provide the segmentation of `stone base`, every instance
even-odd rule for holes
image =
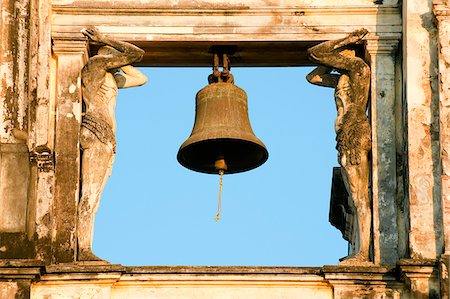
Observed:
[[[68,299],[83,298],[174,298],[193,299],[230,298],[239,299],[257,298],[261,299],[283,298],[287,299],[298,298],[348,299],[357,298],[434,298],[439,290],[439,282],[437,274],[439,267],[436,261],[420,262],[402,261],[395,267],[358,267],[346,266],[302,267],[186,267],[154,266],[131,267],[114,264],[61,264],[46,266],[34,261],[14,260],[0,260],[0,298],[16,298],[49,299],[64,298]],[[426,288],[417,288],[425,282]]]
[[[0,299],[11,299],[13,298],[18,299],[31,298],[30,292],[34,281],[40,277],[44,268],[41,262],[29,260],[11,259],[13,260],[0,259]]]

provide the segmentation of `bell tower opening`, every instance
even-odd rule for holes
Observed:
[[[334,123],[336,111],[332,90],[310,85],[305,78],[311,67],[236,67],[232,69],[237,85],[246,91],[248,98],[248,109],[253,131],[267,146],[269,158],[263,166],[244,173],[225,175],[223,180],[222,215],[220,222],[214,222],[217,205],[218,176],[193,172],[181,166],[177,161],[177,152],[181,144],[190,135],[194,121],[196,92],[207,84],[211,68],[175,68],[141,67],[141,71],[149,78],[148,84],[139,88],[121,90],[116,107],[117,131],[117,153],[114,169],[103,194],[95,225],[94,252],[110,262],[128,265],[168,265],[321,266],[325,264],[335,264],[338,259],[347,255],[347,246],[339,231],[328,223],[333,166],[338,166],[336,157]]]

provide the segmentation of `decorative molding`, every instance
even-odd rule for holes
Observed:
[[[382,38],[372,38],[365,40],[367,41],[366,48],[367,52],[371,55],[378,55],[382,54],[387,55],[391,55],[397,51],[400,39],[399,35],[398,38],[388,38],[390,39]]]
[[[83,60],[87,62],[89,50],[89,44],[86,38],[74,37],[63,38],[61,37],[52,37],[52,51],[57,55],[83,55]]]
[[[104,6],[100,6],[93,1],[89,4],[80,5],[52,5],[52,12],[58,14],[68,14],[87,15],[91,14],[102,15],[142,15],[153,16],[158,15],[169,16],[192,15],[224,15],[225,11],[227,16],[242,15],[291,15],[295,16],[314,15],[353,15],[370,14],[374,15],[383,14],[400,14],[400,7],[397,5],[369,6],[355,6],[347,7],[325,6],[290,6],[282,7],[278,6],[256,7],[251,7],[243,5],[239,6],[218,6],[214,8],[184,7],[174,7],[169,5],[165,7],[148,6],[136,4],[131,7],[127,5],[111,7]]]
[[[30,152],[30,162],[36,164],[37,167],[40,172],[49,172],[53,170],[54,170],[54,155],[48,147],[44,146],[39,146],[34,149],[34,150]]]

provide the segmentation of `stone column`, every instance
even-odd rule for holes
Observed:
[[[76,227],[77,207],[79,195],[80,155],[79,140],[82,106],[81,83],[81,70],[87,59],[87,43],[83,40],[71,40],[53,39],[53,51],[57,59],[56,106],[55,157],[55,192],[53,214],[54,215],[52,249],[52,257],[54,262],[73,262],[76,257]]]
[[[437,33],[432,17],[431,0],[404,0],[403,5],[403,81],[405,85],[407,131],[408,157],[408,184],[406,188],[409,195],[409,211],[410,215],[409,246],[410,257],[417,260],[426,259],[436,259],[443,253],[442,204],[441,193],[441,169],[439,135],[439,105],[437,74]]]
[[[448,298],[450,294],[449,290],[450,284],[448,272],[450,264],[450,77],[450,7],[448,1],[441,0],[433,2],[433,10],[436,17],[438,28],[438,46],[439,80],[439,127],[440,149],[442,168],[441,178],[442,196],[442,202],[444,238],[444,254],[441,259],[441,293],[443,297]]]
[[[398,40],[380,39],[368,39],[366,48],[370,56],[371,76],[371,100],[370,113],[372,128],[372,188],[373,218],[374,262],[381,265],[395,264],[398,259],[398,236],[396,194],[396,135],[395,102],[396,98],[395,79],[395,56]]]

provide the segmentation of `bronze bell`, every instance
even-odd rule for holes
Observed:
[[[196,96],[196,108],[195,123],[191,135],[181,146],[178,152],[177,158],[180,164],[191,170],[206,173],[217,174],[221,171],[228,174],[242,172],[253,169],[263,164],[268,158],[268,152],[263,142],[256,137],[252,130],[248,116],[248,105],[246,92],[232,83],[232,76],[228,71],[228,65],[224,62],[224,70],[220,75],[217,71],[217,62],[215,58],[214,72],[209,78],[210,84],[199,91]],[[228,59],[224,54],[224,61]]]

